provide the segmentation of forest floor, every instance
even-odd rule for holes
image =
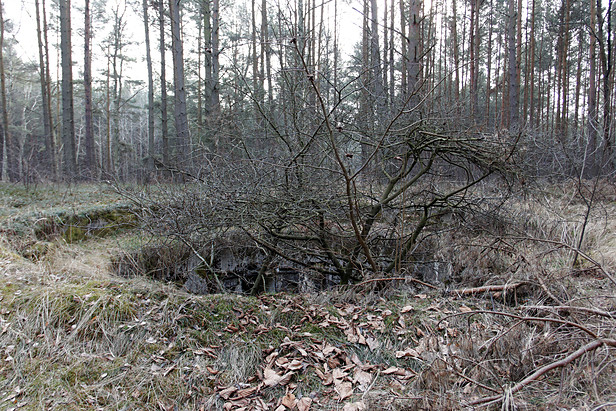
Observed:
[[[96,186],[59,186],[43,188],[0,185],[0,410],[43,409],[71,410],[94,409],[195,410],[266,410],[541,409],[616,410],[616,283],[616,196],[612,187],[604,187],[590,211],[582,251],[575,241],[587,211],[580,190],[563,188],[540,191],[513,204],[531,231],[525,239],[500,239],[499,249],[524,269],[510,269],[494,274],[490,281],[425,287],[412,280],[381,280],[314,293],[294,294],[265,294],[255,297],[232,295],[191,295],[180,287],[143,277],[125,278],[112,274],[111,259],[121,251],[137,247],[145,241],[133,221],[122,212],[126,206],[112,190]],[[62,222],[78,220],[89,217],[88,232],[60,232]],[[487,258],[485,245],[472,259]]]

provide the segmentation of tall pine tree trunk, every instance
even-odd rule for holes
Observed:
[[[48,170],[52,179],[56,178],[55,172],[56,170],[55,147],[54,138],[52,130],[52,121],[49,101],[50,97],[48,93],[48,67],[45,62],[45,47],[43,39],[39,0],[35,0],[35,5],[37,29],[37,35],[39,58],[39,65],[42,103],[44,134],[48,165]]]
[[[269,42],[269,29],[267,11],[267,0],[262,0],[261,9],[261,26],[262,46],[264,50],[265,66],[265,73],[267,80],[267,94],[268,108],[272,113],[274,109],[273,104],[274,104],[273,91],[271,67],[271,48]]]
[[[490,105],[492,92],[492,88],[491,84],[492,80],[492,52],[489,52],[487,54],[486,83],[485,102],[485,115],[484,124],[487,126],[490,120]],[[493,43],[493,21],[492,23],[493,15],[493,5],[491,0],[490,0],[489,5],[489,20],[488,41],[487,48],[491,51]],[[494,94],[498,96],[498,86],[493,89],[495,90]]]
[[[261,87],[259,68],[259,61],[257,47],[257,35],[256,12],[256,0],[251,0],[251,50],[252,72],[252,89],[254,102],[253,103],[255,131],[258,129],[261,122],[261,116],[260,112],[263,102],[263,95]]]
[[[14,139],[10,131],[9,126],[8,111],[6,93],[6,81],[4,61],[4,54],[3,50],[4,44],[4,17],[2,11],[3,5],[0,1],[0,103],[2,106],[2,130],[0,130],[4,137],[4,148],[6,152],[7,168],[7,172],[9,180],[14,182],[19,180],[19,171],[18,156],[19,150],[18,141]]]
[[[597,20],[595,0],[589,0],[590,4],[590,35],[589,58],[589,71],[588,110],[588,122],[587,126],[590,151],[592,154],[592,165],[593,175],[597,170],[598,165],[596,153],[598,147],[597,136],[598,125],[597,110],[596,65],[596,46],[597,40],[595,35],[596,31],[596,22]]]
[[[180,162],[185,161],[188,155],[189,135],[186,98],[183,50],[183,41],[181,36],[180,21],[180,0],[169,0],[171,24],[172,44],[172,52],[174,68],[174,119],[177,139],[176,142],[176,163],[181,166]]]
[[[219,0],[212,0],[212,33],[211,37],[212,49],[212,80],[211,107],[213,116],[217,122],[220,115],[220,92],[219,85],[220,67],[219,60],[220,50],[219,31],[220,27],[219,4]]]
[[[611,115],[611,93],[612,89],[611,85],[612,69],[612,55],[613,51],[611,47],[611,26],[612,0],[608,2],[607,27],[602,9],[602,4],[601,0],[597,0],[596,9],[597,24],[596,29],[597,40],[599,47],[599,60],[601,64],[602,79],[603,115],[602,127],[605,159],[610,161],[610,169],[616,166],[612,163],[614,160],[614,143],[610,134],[612,120]]]
[[[147,0],[143,0],[143,15],[145,34],[146,58],[148,81],[148,153],[147,158],[148,172],[153,172],[154,168],[154,89],[153,74],[151,52],[150,41],[148,5]]]
[[[121,11],[122,4],[117,3],[114,13],[113,42],[113,52],[111,61],[113,72],[113,109],[111,113],[112,122],[111,127],[112,146],[111,153],[111,166],[110,173],[116,172],[121,179],[126,177],[123,172],[125,171],[125,159],[121,158],[122,154],[121,147],[120,113],[123,90],[123,71],[125,59],[122,52],[124,44],[123,39],[123,30],[126,24],[124,17],[126,9],[125,6]]]
[[[536,51],[535,28],[536,4],[536,0],[532,0],[531,16],[530,41],[530,63],[528,68],[529,74],[528,87],[530,87],[529,96],[529,124],[534,127],[535,105],[535,56]]]
[[[375,99],[376,113],[376,117],[379,124],[383,122],[385,113],[385,96],[383,80],[383,72],[381,62],[379,35],[379,28],[377,2],[376,0],[370,0],[370,8],[371,14],[370,21],[371,25],[370,32],[370,63],[369,67],[371,72],[372,92]]]
[[[2,104],[2,112],[4,113],[6,105],[5,88],[4,57],[3,48],[4,50],[4,28],[3,5],[0,0],[0,88],[0,104]],[[1,140],[0,151],[0,179],[3,175],[5,151],[8,154],[12,147],[8,133],[8,124],[4,120],[4,114],[0,123],[0,136]],[[9,160],[8,168],[10,169],[11,165]]]
[[[508,127],[513,132],[517,132],[519,125],[519,92],[520,88],[518,79],[517,60],[516,28],[517,24],[517,7],[516,0],[509,0],[508,31],[508,63],[509,91],[508,101],[509,115]]]
[[[162,160],[164,165],[168,167],[170,160],[169,149],[168,126],[168,109],[166,75],[165,31],[164,12],[164,0],[159,0],[159,28],[160,34],[159,43],[161,62],[160,76],[161,88],[161,128],[162,150]]]
[[[77,166],[75,136],[74,113],[72,63],[71,29],[70,12],[71,4],[70,0],[59,0],[60,10],[61,42],[62,92],[62,132],[63,154],[63,166],[65,177],[73,181],[77,176]]]
[[[197,127],[198,133],[201,137],[203,134],[203,127],[204,123],[203,118],[203,82],[202,73],[203,61],[202,57],[203,53],[203,7],[201,6],[199,10],[199,15],[200,17],[197,22],[198,33],[197,44],[197,68],[196,72],[197,76],[197,91],[196,89],[197,97]]]
[[[85,112],[85,142],[86,150],[85,165],[87,177],[91,178],[95,178],[96,168],[95,149],[94,134],[92,117],[92,84],[91,63],[92,59],[91,46],[91,38],[92,40],[91,29],[90,0],[85,0],[84,15],[84,86]]]
[[[410,106],[415,107],[420,101],[418,93],[419,92],[421,71],[420,53],[421,47],[421,11],[423,7],[423,0],[410,0],[409,15],[409,31],[408,35],[409,39],[409,55],[408,78],[409,94],[413,96],[410,100]]]
[[[390,7],[390,11],[389,44],[389,94],[390,110],[393,114],[394,109],[395,94],[395,85],[396,81],[395,72],[395,16],[395,0],[391,0]],[[388,41],[385,37],[383,41]]]
[[[52,109],[51,76],[50,72],[49,51],[48,29],[46,9],[46,0],[41,0],[41,8],[42,15],[44,47],[45,55],[46,79],[47,105],[48,106],[49,118],[51,133],[52,152],[53,166],[53,171],[52,175],[56,178],[58,178],[60,173],[59,168],[58,143],[58,135],[54,123],[55,125]]]
[[[476,74],[478,70],[478,51],[476,47],[477,44],[475,40],[479,35],[478,21],[479,7],[479,0],[471,0],[470,28],[469,33],[469,50],[470,54],[469,58],[470,74],[470,112],[472,123],[477,123],[478,87],[477,81],[478,77]]]
[[[408,92],[408,39],[406,31],[407,29],[407,22],[408,22],[405,4],[405,0],[400,0],[399,6],[400,10],[401,41],[401,88],[402,92],[401,94],[403,101],[406,97]],[[453,6],[455,9],[455,2],[453,2]]]
[[[453,100],[457,109],[459,105],[460,95],[460,61],[458,41],[457,24],[457,13],[456,0],[452,4],[451,36],[452,38],[452,50],[454,65],[454,86],[453,84],[454,91]]]

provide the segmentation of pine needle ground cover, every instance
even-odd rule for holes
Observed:
[[[579,227],[572,222],[582,209],[565,191],[550,193],[550,203],[520,198],[517,209],[532,233],[499,239],[483,238],[492,248],[474,248],[469,240],[463,253],[442,247],[455,265],[472,259],[493,271],[491,280],[479,275],[453,284],[426,286],[407,278],[382,278],[320,292],[297,294],[263,294],[253,297],[228,294],[193,295],[178,286],[142,276],[123,278],[112,273],[111,257],[144,241],[135,226],[71,242],[61,235],[47,239],[50,248],[35,259],[27,253],[32,241],[31,220],[23,219],[22,231],[15,229],[16,209],[34,205],[33,197],[18,208],[3,196],[0,254],[0,409],[302,410],[439,409],[608,409],[616,403],[614,350],[616,305],[613,280],[614,256],[614,199],[606,196],[592,218],[582,257],[571,269],[572,244],[569,239]],[[76,215],[92,206],[93,189],[84,189],[69,200],[52,206],[72,209]],[[37,212],[52,215],[53,211],[44,198],[35,207]],[[105,208],[123,201],[108,192]],[[496,253],[506,263],[495,273]],[[513,263],[525,269],[511,270]],[[30,196],[46,195],[35,191]]]

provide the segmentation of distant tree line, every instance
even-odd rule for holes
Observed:
[[[336,150],[350,171],[367,169],[377,176],[389,176],[406,151],[395,144],[417,126],[435,133],[464,131],[468,136],[495,135],[517,142],[529,171],[536,174],[569,173],[593,176],[614,170],[616,124],[612,110],[616,101],[614,66],[616,50],[613,0],[543,0],[387,1],[365,0],[355,8],[341,1],[205,0],[56,0],[34,0],[34,5],[23,5],[36,20],[36,33],[18,33],[37,37],[39,62],[31,64],[18,55],[11,22],[0,8],[0,169],[2,179],[12,181],[123,179],[183,178],[210,170],[219,161],[272,161],[283,156],[289,167],[310,157],[313,166],[328,168],[327,162],[319,162],[319,153]],[[127,37],[127,26],[139,21],[146,39],[138,56],[128,54],[134,40]],[[348,37],[350,15],[358,16],[358,37]],[[59,38],[59,74],[52,65],[55,39]],[[128,67],[143,66],[143,79],[129,78]],[[75,62],[74,50],[83,47],[83,61]],[[100,67],[93,70],[93,55]]]

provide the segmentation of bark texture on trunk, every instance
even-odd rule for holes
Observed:
[[[183,48],[183,41],[181,36],[180,11],[180,0],[169,0],[171,24],[172,46],[172,52],[174,68],[174,119],[176,130],[176,156],[178,164],[186,160],[188,154],[189,134],[187,111],[185,82]]]
[[[70,0],[59,0],[60,9],[61,43],[62,98],[62,127],[63,159],[63,167],[66,179],[71,180],[77,178],[77,165],[75,136],[74,113],[73,88],[72,61],[71,30],[71,21],[70,12],[71,4]]]

